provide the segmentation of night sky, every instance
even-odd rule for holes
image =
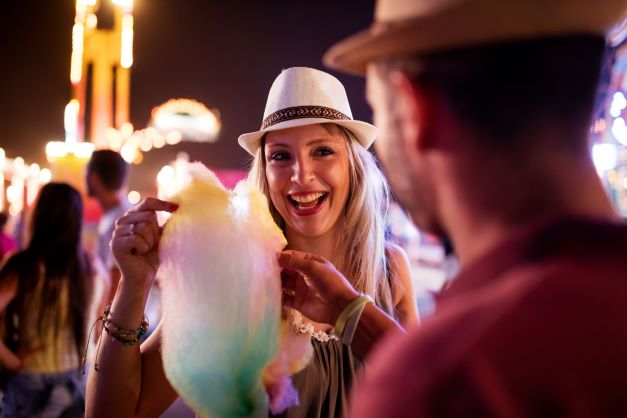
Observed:
[[[284,67],[309,66],[324,69],[321,60],[323,53],[335,42],[370,25],[375,1],[351,0],[284,1],[134,0],[135,36],[131,86],[131,121],[137,129],[146,128],[152,108],[172,98],[190,98],[219,109],[223,125],[218,142],[211,144],[184,143],[148,152],[140,166],[133,168],[131,183],[142,188],[154,179],[159,168],[173,159],[180,150],[188,152],[192,160],[199,160],[213,168],[246,169],[249,156],[235,143],[239,134],[255,130],[260,126],[267,93],[273,80]],[[69,0],[0,1],[0,95],[0,147],[5,149],[8,157],[23,156],[28,163],[37,162],[45,166],[45,144],[51,140],[63,140],[63,112],[71,94],[69,76],[74,1]],[[371,112],[365,101],[363,78],[334,73],[343,82],[347,90],[355,118],[371,121]]]

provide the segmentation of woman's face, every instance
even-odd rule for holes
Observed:
[[[347,142],[338,129],[334,129],[330,132],[320,125],[309,125],[270,132],[266,135],[265,148],[266,174],[271,200],[285,222],[287,231],[309,237],[320,236],[332,230],[343,216],[349,191],[349,164]]]

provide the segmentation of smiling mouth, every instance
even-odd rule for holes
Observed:
[[[328,196],[328,192],[320,192],[304,195],[289,195],[288,199],[290,203],[295,209],[300,210],[308,210],[316,208],[321,206]]]

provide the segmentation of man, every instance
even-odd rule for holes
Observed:
[[[613,210],[589,158],[587,139],[604,48],[604,36],[612,25],[625,19],[626,0],[446,0],[379,0],[375,14],[377,22],[371,29],[333,46],[324,59],[333,68],[367,75],[367,93],[380,134],[377,150],[396,193],[419,226],[451,239],[462,265],[461,272],[442,296],[433,319],[407,336],[398,336],[377,347],[362,385],[355,392],[350,417],[471,416],[627,416],[627,229]]]
[[[115,294],[120,278],[120,274],[109,246],[115,226],[116,220],[132,207],[127,198],[127,188],[128,166],[119,153],[111,150],[98,150],[94,151],[88,164],[86,177],[88,196],[96,198],[103,212],[98,225],[98,235],[96,245],[96,254],[110,275],[111,279],[111,299]]]

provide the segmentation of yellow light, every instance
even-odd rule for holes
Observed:
[[[29,172],[30,176],[34,177],[38,177],[40,171],[40,167],[39,164],[36,163],[32,163],[29,168]]]
[[[120,130],[122,136],[125,137],[129,137],[133,134],[134,128],[132,124],[132,123],[127,122],[123,124]]]
[[[157,176],[157,181],[159,185],[165,185],[173,181],[174,171],[173,167],[169,165],[165,165],[167,166],[162,167]]]
[[[94,150],[94,144],[86,142],[80,142],[75,144],[74,150],[74,155],[79,158],[83,158],[86,159],[90,158]]]
[[[80,104],[78,100],[73,99],[65,106],[64,119],[64,125],[67,143],[76,143],[77,139],[78,116],[79,114]]]
[[[121,46],[121,58],[120,65],[124,68],[130,68],[133,63],[133,16],[130,14],[125,14],[122,19]]]
[[[127,163],[132,164],[136,157],[136,149],[132,146],[128,144],[126,144],[121,148],[120,153],[122,157]]]
[[[95,29],[97,26],[98,21],[96,15],[92,13],[91,13],[87,15],[86,21],[86,25],[88,29]]]
[[[141,151],[146,152],[150,151],[152,148],[152,142],[149,138],[145,137],[143,137],[140,139],[139,146],[141,150]]]
[[[115,5],[122,7],[122,8],[125,12],[129,12],[132,11],[133,5],[133,0],[112,0],[112,3]]]
[[[154,148],[162,148],[166,143],[165,138],[160,135],[156,136],[152,139]]]
[[[615,187],[618,185],[618,175],[616,171],[612,170],[611,170],[607,172],[607,177],[609,184]]]
[[[46,168],[44,168],[39,172],[40,183],[45,184],[50,182],[52,178],[52,175],[50,170]]]
[[[82,63],[83,53],[84,31],[84,27],[82,23],[79,22],[74,24],[72,34],[72,43],[71,66],[70,78],[72,83],[76,84],[80,82],[82,77]]]
[[[77,8],[80,4],[80,6],[88,6],[92,7],[96,5],[97,1],[98,0],[77,0]]]
[[[67,146],[65,142],[56,141],[52,141],[47,144],[45,149],[47,158],[49,162],[51,162],[58,158],[66,156],[68,152]]]
[[[140,202],[141,198],[141,196],[139,192],[133,190],[128,193],[128,200],[130,203],[135,205],[136,204]]]
[[[0,168],[0,185],[2,185],[2,187],[0,189],[0,211],[4,210],[4,184],[5,180],[4,175],[2,170]]]
[[[179,143],[182,139],[182,135],[180,131],[175,130],[167,132],[166,137],[166,142],[170,145],[174,145]]]

